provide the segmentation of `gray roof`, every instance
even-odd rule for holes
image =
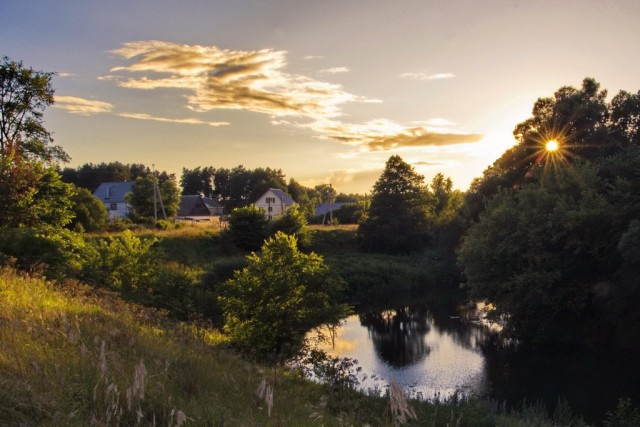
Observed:
[[[132,191],[132,188],[135,181],[126,181],[122,182],[104,182],[100,184],[93,194],[95,196],[100,199],[104,203],[125,203],[125,194]]]
[[[330,212],[330,210],[335,212],[341,207],[345,205],[354,204],[347,202],[332,202],[331,204],[327,202],[317,204],[315,208],[314,215],[317,216],[323,215]]]
[[[179,206],[178,215],[179,217],[194,216],[208,216],[220,214],[223,206],[220,203],[213,199],[199,195],[182,195]]]
[[[295,201],[285,192],[279,189],[273,188],[269,188],[269,190],[273,192],[277,197],[281,199],[285,206],[287,206],[295,204]]]

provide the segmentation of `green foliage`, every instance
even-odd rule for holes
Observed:
[[[103,162],[96,164],[90,163],[84,164],[76,168],[65,167],[61,172],[62,180],[65,182],[74,184],[79,187],[87,189],[93,193],[102,182],[119,182],[130,181],[148,174],[150,170],[143,164],[125,164],[118,162],[113,162],[107,163]],[[160,176],[168,176],[166,172],[162,172]]]
[[[238,248],[249,251],[256,251],[261,247],[267,235],[267,221],[264,211],[253,205],[234,209],[228,218],[228,234],[233,242]]]
[[[22,62],[11,61],[8,57],[3,57],[0,63],[0,160],[13,159],[19,163],[23,161],[43,161],[48,163],[58,161],[69,161],[68,157],[61,147],[51,145],[53,140],[50,133],[43,127],[43,113],[46,108],[54,103],[54,90],[51,84],[52,73],[43,72],[24,67]]]
[[[47,228],[0,228],[0,255],[16,259],[16,264],[21,270],[40,272],[51,278],[60,279],[79,276],[83,270],[87,257],[91,257],[91,250],[79,235],[68,230]]]
[[[161,218],[164,212],[168,218],[177,215],[180,198],[179,190],[172,177],[168,177],[164,179],[161,177],[154,193],[154,175],[145,175],[147,176],[137,178],[132,188],[132,191],[126,195],[126,200],[131,206],[132,212],[130,216],[135,220],[139,221],[143,221],[151,219],[155,217],[154,208],[157,209],[157,216]],[[154,194],[156,194],[156,201],[154,204]]]
[[[589,165],[579,165],[574,168],[560,170],[554,177],[539,184],[529,184],[518,190],[503,190],[488,203],[486,212],[465,237],[460,248],[459,257],[472,298],[487,299],[497,305],[496,314],[508,315],[510,332],[527,342],[576,344],[587,338],[587,330],[601,320],[592,312],[594,302],[591,290],[599,281],[607,280],[618,262],[615,249],[618,239],[611,233],[610,216],[611,206],[598,190],[598,179],[595,168]]]
[[[153,246],[158,240],[154,238],[137,237],[128,229],[118,235],[98,240],[96,246],[96,256],[88,266],[88,279],[95,283],[111,288],[129,292],[148,288],[154,275],[155,268],[154,259],[155,254],[151,251]]]
[[[305,247],[309,245],[311,240],[311,233],[307,226],[307,221],[306,217],[302,211],[297,205],[293,205],[281,216],[273,220],[269,224],[270,234],[275,234],[278,232],[282,232],[289,235],[295,236],[300,246]]]
[[[315,254],[305,254],[298,251],[296,238],[279,232],[274,237],[267,240],[262,248],[261,255],[253,254],[247,257],[248,266],[234,274],[234,278],[226,282],[219,299],[225,318],[225,330],[234,344],[245,353],[273,362],[285,360],[298,352],[302,346],[307,331],[322,324],[338,322],[346,313],[346,307],[336,302],[343,285],[342,280],[329,269],[321,257]]]
[[[84,188],[75,188],[76,193],[71,198],[73,205],[72,209],[75,216],[69,225],[69,227],[78,231],[84,231],[91,232],[102,231],[106,226],[106,220],[108,216],[108,212],[103,203],[88,190]]]
[[[62,227],[68,224],[73,216],[71,197],[74,193],[74,189],[71,185],[63,183],[55,168],[46,166],[39,162],[23,162],[8,158],[1,158],[0,163],[0,226],[19,227],[37,227],[45,225],[56,227]]]
[[[367,251],[390,253],[409,253],[417,251],[423,248],[431,235],[431,220],[433,213],[428,194],[423,182],[424,177],[416,173],[412,167],[396,155],[389,158],[382,174],[374,186],[371,203],[368,213],[368,217],[360,224],[359,231],[362,241],[362,247]]]
[[[629,399],[620,399],[615,410],[608,412],[607,416],[603,424],[606,427],[634,427],[640,425],[640,410],[635,406],[632,403]]]

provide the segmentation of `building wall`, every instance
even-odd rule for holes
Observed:
[[[276,194],[269,190],[254,203],[256,207],[264,209],[267,218],[274,218],[280,216],[285,213],[289,206],[286,206],[284,203]]]

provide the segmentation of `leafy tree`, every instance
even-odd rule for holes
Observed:
[[[104,204],[88,190],[84,188],[75,188],[76,193],[71,198],[73,205],[73,209],[74,217],[69,226],[73,229],[90,232],[101,231],[105,229],[108,212]]]
[[[247,257],[248,266],[240,271],[236,271],[233,278],[225,283],[219,301],[224,313],[225,321],[224,329],[239,349],[262,360],[283,361],[297,353],[303,345],[306,333],[311,329],[327,323],[336,324],[346,313],[346,307],[336,302],[343,285],[342,279],[331,271],[320,256],[313,253],[305,254],[298,250],[296,238],[280,232],[265,242],[260,255],[254,253]]]
[[[190,170],[184,167],[183,169],[180,183],[182,187],[182,195],[191,195],[202,194],[206,197],[213,197],[214,189],[214,178],[216,170],[212,167],[199,167]]]
[[[528,184],[518,190],[504,189],[488,202],[486,211],[463,239],[459,253],[459,257],[471,298],[490,300],[496,307],[495,314],[508,316],[508,332],[528,343],[578,344],[594,338],[592,334],[602,317],[598,315],[593,290],[600,282],[606,282],[619,264],[619,256],[616,251],[617,237],[612,231],[611,206],[600,190],[600,183],[594,166],[587,164],[560,170],[550,179]]]
[[[135,182],[130,193],[126,195],[127,203],[131,204],[132,212],[131,217],[140,220],[146,220],[154,218],[154,176],[150,174],[143,177],[138,177]],[[177,213],[180,200],[179,190],[173,178],[160,176],[156,191],[156,201],[155,206],[158,210],[159,218],[162,214],[162,204],[167,217],[174,217]]]
[[[535,173],[540,168],[548,169],[562,167],[577,160],[585,160],[596,161],[613,154],[624,145],[619,138],[612,137],[610,115],[610,111],[615,110],[616,121],[623,134],[633,128],[624,124],[638,122],[632,118],[639,113],[625,95],[619,95],[616,107],[608,106],[606,102],[607,90],[600,90],[600,84],[592,78],[585,78],[579,89],[569,86],[563,86],[555,92],[553,97],[539,98],[535,103],[532,110],[532,117],[517,125],[513,132],[516,144],[508,150],[488,168],[484,172],[482,177],[475,179],[467,193],[465,207],[467,218],[473,221],[477,221],[487,199],[497,193],[500,188],[516,188],[543,175]],[[546,142],[552,139],[557,140],[559,144],[558,154],[551,155],[546,149]]]
[[[228,232],[234,244],[239,248],[245,250],[254,251],[259,249],[267,236],[267,221],[264,210],[260,209],[253,205],[234,209],[228,219],[229,227]]]
[[[73,216],[71,196],[75,193],[73,186],[62,182],[55,168],[47,166],[40,162],[16,162],[9,158],[1,158],[0,163],[0,226],[19,227],[30,227],[46,225],[56,227],[62,227],[68,224]]]
[[[106,182],[120,182],[134,180],[139,177],[145,176],[150,173],[149,169],[143,164],[123,164],[119,162],[115,162],[105,163],[103,162],[98,164],[87,163],[77,168],[72,168],[66,167],[61,172],[63,181],[74,184],[79,187],[85,188],[92,192],[96,190],[101,183]],[[167,175],[164,171],[161,176]]]
[[[13,161],[30,160],[38,160],[47,162],[62,161],[69,161],[68,157],[61,147],[52,145],[53,140],[50,133],[43,127],[43,113],[46,107],[54,103],[54,91],[51,85],[51,79],[53,73],[40,72],[23,66],[22,62],[11,61],[8,57],[3,57],[0,63],[0,156],[2,160],[9,159]]]
[[[358,232],[362,239],[362,245],[365,250],[389,253],[407,253],[419,250],[426,244],[430,236],[431,220],[433,213],[423,176],[415,172],[413,168],[396,155],[390,157],[382,174],[374,186],[368,217],[360,224]]]
[[[300,246],[304,247],[310,244],[311,238],[310,230],[307,228],[308,223],[306,217],[297,204],[291,207],[281,216],[273,220],[270,224],[272,234],[276,234],[278,232],[282,232],[286,234],[295,236]]]

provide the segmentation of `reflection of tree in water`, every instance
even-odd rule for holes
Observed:
[[[429,331],[429,313],[425,306],[415,306],[379,312],[359,314],[361,325],[367,327],[377,352],[381,358],[392,366],[401,367],[417,362],[426,356],[430,350],[424,338]]]

